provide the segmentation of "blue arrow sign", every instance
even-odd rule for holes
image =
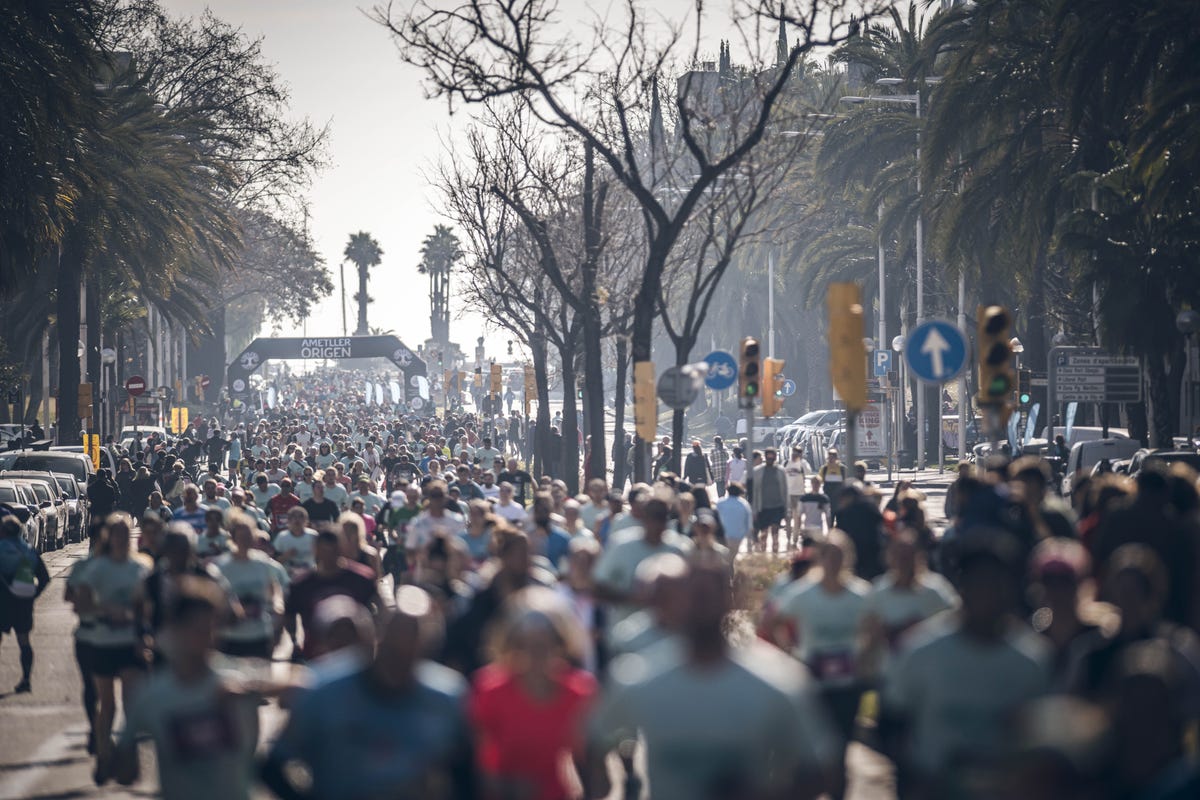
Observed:
[[[966,365],[967,341],[961,330],[951,322],[943,320],[929,320],[918,325],[908,336],[904,348],[904,357],[910,371],[918,380],[927,383],[942,384],[956,377]]]
[[[790,397],[794,395],[797,389],[797,386],[795,381],[791,379],[784,379],[780,388],[780,393],[785,397]]]
[[[717,350],[708,354],[704,359],[708,366],[708,371],[705,381],[706,386],[711,389],[719,391],[729,388],[737,381],[738,367],[737,361],[731,353]]]

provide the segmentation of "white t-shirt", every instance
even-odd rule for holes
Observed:
[[[416,516],[408,526],[405,543],[405,548],[409,550],[418,550],[427,546],[436,534],[440,533],[450,537],[463,535],[466,531],[465,519],[460,515],[453,512],[444,512],[442,517],[434,517],[426,511]]]
[[[514,501],[507,504],[497,502],[493,508],[494,513],[516,526],[521,527],[525,522],[529,513],[520,505]]]
[[[805,494],[807,490],[807,476],[812,472],[811,467],[804,458],[790,460],[785,467],[789,495],[794,497]]]
[[[823,685],[843,685],[855,682],[858,674],[858,636],[866,610],[870,585],[861,579],[850,578],[841,592],[829,593],[818,582],[800,580],[782,594],[779,600],[779,614],[795,623],[798,639],[795,655],[812,669],[814,675]]]
[[[499,486],[494,483],[490,486],[479,484],[479,488],[485,499],[496,500],[499,498]]]
[[[743,458],[730,458],[727,464],[727,482],[744,482],[747,468],[747,461]]]
[[[301,535],[297,536],[289,529],[285,528],[275,538],[273,545],[281,564],[290,571],[311,568],[315,565],[315,554],[316,532],[307,528]]]
[[[336,483],[332,486],[326,484],[324,497],[337,505],[339,509],[343,511],[349,508],[349,495],[345,488],[339,483]]]

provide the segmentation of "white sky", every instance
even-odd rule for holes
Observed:
[[[427,281],[416,272],[421,241],[440,220],[433,205],[435,194],[420,174],[441,156],[440,135],[466,124],[465,114],[449,115],[445,102],[424,99],[418,71],[401,63],[387,31],[364,15],[373,3],[356,0],[162,0],[167,9],[180,16],[197,16],[208,6],[219,18],[244,29],[249,36],[263,36],[262,51],[290,88],[293,114],[310,118],[316,126],[330,122],[329,153],[331,164],[312,184],[310,228],[317,248],[334,274],[335,293],[317,307],[308,324],[308,335],[341,335],[337,270],[348,235],[363,229],[379,240],[384,252],[382,264],[373,269],[369,292],[376,299],[367,312],[371,326],[394,331],[413,349],[430,335]],[[475,314],[461,317],[462,303],[451,297],[451,336],[470,354],[476,337],[485,333],[484,320]],[[693,0],[658,0],[648,6],[672,20],[694,8]],[[586,0],[561,0],[560,6],[570,21],[589,19]],[[508,336],[493,329],[488,335],[488,356],[501,355]],[[350,267],[347,274],[348,325],[352,332],[356,316]],[[396,0],[396,9],[408,6],[406,0]],[[735,61],[741,48],[734,42]]]

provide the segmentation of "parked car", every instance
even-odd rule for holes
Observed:
[[[1118,460],[1131,458],[1140,448],[1140,441],[1123,438],[1111,438],[1077,442],[1071,449],[1062,483],[1062,493],[1064,497],[1070,496],[1075,475],[1091,473],[1094,467],[1102,461],[1107,461],[1110,465]]]
[[[38,505],[30,489],[22,484],[9,480],[0,479],[0,502],[9,506],[21,522],[23,529],[23,539],[32,549],[39,550],[41,543],[41,533],[45,523],[45,513]]]
[[[5,477],[17,483],[22,483],[31,489],[38,505],[45,513],[45,524],[42,534],[42,551],[57,549],[65,539],[69,523],[69,514],[64,501],[55,481],[48,477],[9,476],[6,472]]]
[[[1177,463],[1182,463],[1186,464],[1196,471],[1200,471],[1200,454],[1193,450],[1156,449],[1144,448],[1137,451],[1133,456],[1127,473],[1134,476],[1148,465],[1156,463],[1168,466]]]
[[[10,479],[31,480],[43,484],[49,492],[58,513],[58,524],[55,544],[60,546],[73,541],[81,541],[86,528],[82,526],[82,509],[80,505],[80,493],[77,484],[72,476],[53,472],[20,470],[3,472],[3,477]],[[86,494],[82,503],[86,504]]]
[[[15,470],[23,470],[60,473],[72,476],[76,481],[81,492],[86,494],[88,480],[95,471],[91,458],[83,452],[81,447],[73,447],[59,448],[48,450],[22,450],[0,453],[0,473]]]

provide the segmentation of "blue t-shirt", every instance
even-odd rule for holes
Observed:
[[[382,694],[373,687],[367,672],[359,672],[317,687],[301,696],[271,753],[272,761],[302,761],[312,770],[312,796],[333,800],[374,797],[420,798],[424,787],[470,780],[471,737],[465,709],[466,682],[459,674],[439,665],[425,662],[417,667],[417,681],[411,689],[395,697]],[[470,796],[458,792],[448,796]]]
[[[0,540],[0,576],[6,584],[10,584],[17,573],[23,567],[30,571],[36,567],[37,559],[36,555],[26,542],[18,538],[5,538]]]

